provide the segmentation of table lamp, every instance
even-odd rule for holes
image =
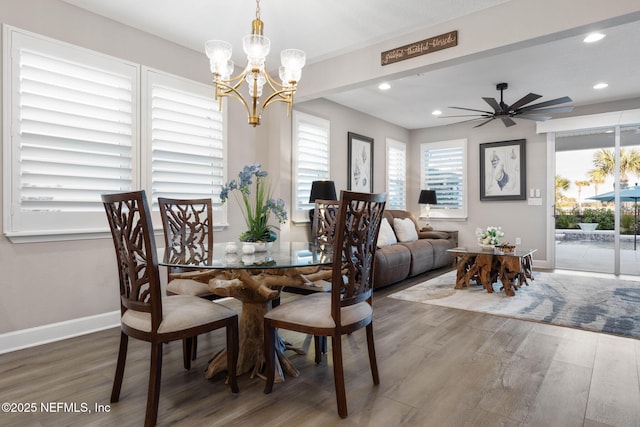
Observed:
[[[337,200],[335,185],[334,181],[326,180],[319,181],[313,181],[312,183],[309,200],[309,203],[314,203],[317,199],[324,200]],[[309,218],[312,225],[313,222],[314,208],[309,210]]]
[[[426,218],[428,223],[429,216],[430,206],[437,204],[436,190],[421,190],[418,202],[420,204],[426,204]]]

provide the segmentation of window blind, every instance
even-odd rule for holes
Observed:
[[[212,198],[217,208],[221,206],[219,196],[225,177],[225,136],[223,115],[219,110],[218,105],[209,92],[205,95],[191,92],[156,81],[151,84],[151,183],[153,204],[157,207],[157,197],[190,198]],[[176,86],[180,86],[180,80],[176,79]],[[170,78],[164,76],[165,81]]]
[[[104,228],[104,212],[100,196],[102,193],[132,190],[135,155],[133,145],[137,123],[136,84],[137,66],[79,48],[12,30],[5,32],[10,48],[10,87],[5,89],[10,91],[10,144],[5,143],[5,155],[9,154],[11,167],[7,178],[10,188],[4,192],[10,194],[10,217],[5,222],[5,233],[12,234],[46,232],[53,230],[68,230]]]
[[[406,176],[407,172],[406,159],[406,144],[398,141],[387,139],[387,209],[406,209]]]
[[[440,143],[427,143],[421,145],[421,188],[435,190],[438,204],[430,206],[432,217],[466,217],[466,178],[465,174],[466,162],[466,140],[457,140]]]
[[[313,203],[309,204],[309,198],[312,181],[329,179],[329,150],[330,122],[324,119],[299,112],[294,111],[293,123],[294,147],[294,163],[295,167],[294,176],[294,187],[293,191],[295,207],[292,216],[295,220],[308,220],[307,210],[313,208]]]

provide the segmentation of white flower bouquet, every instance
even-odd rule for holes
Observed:
[[[505,236],[500,227],[489,226],[485,229],[477,228],[476,231],[476,235],[478,239],[478,243],[481,245],[491,245],[495,246],[500,244],[500,238]]]

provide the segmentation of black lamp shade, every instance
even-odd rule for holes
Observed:
[[[437,204],[436,190],[421,190],[418,203],[421,204],[426,204],[433,205]]]
[[[337,200],[335,185],[334,181],[326,181],[313,181],[310,194],[309,203],[313,203],[316,199],[325,200]]]

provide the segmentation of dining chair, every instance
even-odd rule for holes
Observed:
[[[342,356],[342,335],[348,334],[365,327],[370,368],[374,384],[380,384],[375,351],[372,321],[373,265],[376,248],[377,237],[386,201],[386,194],[361,193],[342,191],[336,225],[333,245],[332,286],[330,293],[318,293],[301,297],[290,302],[284,303],[264,315],[264,340],[267,382],[265,386],[265,393],[272,393],[275,376],[275,329],[280,328],[318,336],[331,337],[335,388],[339,416],[343,418],[348,416]]]
[[[179,257],[182,261],[196,265],[201,262],[210,263],[213,255],[213,235],[212,202],[210,198],[196,199],[179,199],[158,197],[158,203],[164,231],[165,250],[171,250],[169,256]],[[218,297],[209,290],[208,284],[195,280],[186,278],[175,278],[175,273],[183,273],[187,271],[196,271],[196,269],[180,269],[175,268],[167,268],[167,283],[166,294],[171,295],[193,295],[211,300]]]
[[[102,199],[110,227],[115,249],[119,276],[121,323],[120,343],[115,376],[111,396],[111,403],[119,401],[125,366],[129,336],[151,343],[150,368],[145,420],[145,426],[154,426],[157,419],[161,376],[163,343],[179,340],[183,340],[183,362],[186,370],[191,366],[191,349],[192,339],[200,334],[221,328],[226,328],[228,380],[232,392],[238,393],[236,374],[238,347],[238,316],[236,312],[228,308],[191,295],[162,296],[155,240],[145,192],[143,190],[125,193],[102,195]]]
[[[170,257],[178,258],[183,262],[196,265],[201,262],[210,264],[213,257],[213,234],[212,203],[211,198],[193,199],[179,199],[158,197],[158,202],[164,233],[165,249]],[[166,295],[192,295],[211,300],[220,298],[210,291],[207,283],[193,279],[184,277],[184,273],[189,271],[197,275],[199,270],[193,268],[187,268],[167,267]],[[194,337],[192,344],[192,361],[197,358],[197,337]],[[181,278],[175,275],[181,273]]]
[[[340,204],[339,200],[323,200],[319,199],[315,201],[314,212],[311,234],[312,242],[319,244],[332,245],[334,239],[336,220],[336,218]]]

